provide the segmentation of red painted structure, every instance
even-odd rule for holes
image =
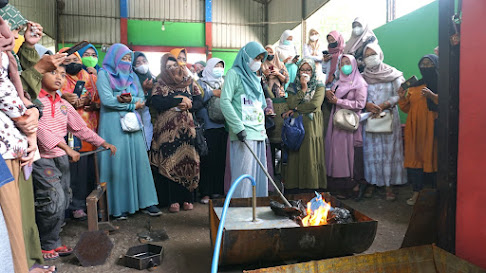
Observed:
[[[486,74],[486,55],[484,51],[486,47],[486,32],[481,26],[486,26],[486,0],[462,0],[463,21],[461,26],[460,79],[459,101],[460,105],[459,126],[457,196],[456,231],[456,255],[486,269],[486,141],[486,86],[483,79]]]

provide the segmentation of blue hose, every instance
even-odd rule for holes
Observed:
[[[215,244],[214,249],[212,262],[211,273],[217,273],[218,267],[219,257],[223,230],[226,217],[226,213],[230,203],[233,194],[237,186],[240,182],[246,178],[248,178],[253,186],[257,186],[255,180],[251,175],[245,174],[236,179],[232,185],[229,190],[226,198],[224,204],[218,230]]]

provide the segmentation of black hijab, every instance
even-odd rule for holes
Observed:
[[[419,67],[422,77],[414,86],[419,86],[424,84],[435,94],[439,93],[438,85],[439,73],[439,57],[434,54],[429,54],[422,57],[419,62]],[[420,68],[420,65],[425,58],[428,58],[433,63],[434,67],[428,68]],[[429,110],[436,112],[438,111],[438,105],[434,103],[431,99],[427,99],[427,105]]]
[[[148,71],[144,74],[139,73],[139,72],[134,69],[133,69],[139,78],[141,86],[143,86],[143,82],[147,79],[154,80],[154,76],[151,74],[150,70],[146,70]],[[145,55],[144,53],[137,51],[135,52],[134,53],[134,58],[132,62],[132,67],[135,68],[137,58],[141,56],[148,60]]]

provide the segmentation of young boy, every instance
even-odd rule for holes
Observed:
[[[69,131],[82,140],[86,141],[98,147],[100,146],[111,150],[113,156],[116,151],[116,147],[106,142],[88,127],[77,111],[65,100],[61,98],[57,92],[63,85],[66,77],[66,71],[64,66],[60,66],[52,72],[44,74],[42,81],[42,88],[38,97],[43,106],[44,115],[39,121],[37,137],[41,158],[34,163],[33,173],[36,208],[36,220],[38,227],[44,256],[51,259],[72,254],[72,248],[61,245],[60,234],[61,226],[64,222],[64,214],[69,205],[71,197],[69,162],[68,155],[74,163],[79,160],[80,154],[69,147],[63,138]]]

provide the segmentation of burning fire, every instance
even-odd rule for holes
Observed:
[[[322,201],[322,196],[320,202],[320,206],[316,209],[312,210],[312,202],[314,199],[307,203],[307,209],[306,207],[307,216],[302,219],[302,223],[304,227],[326,225],[327,223],[327,219],[328,213],[331,208],[331,204]]]

